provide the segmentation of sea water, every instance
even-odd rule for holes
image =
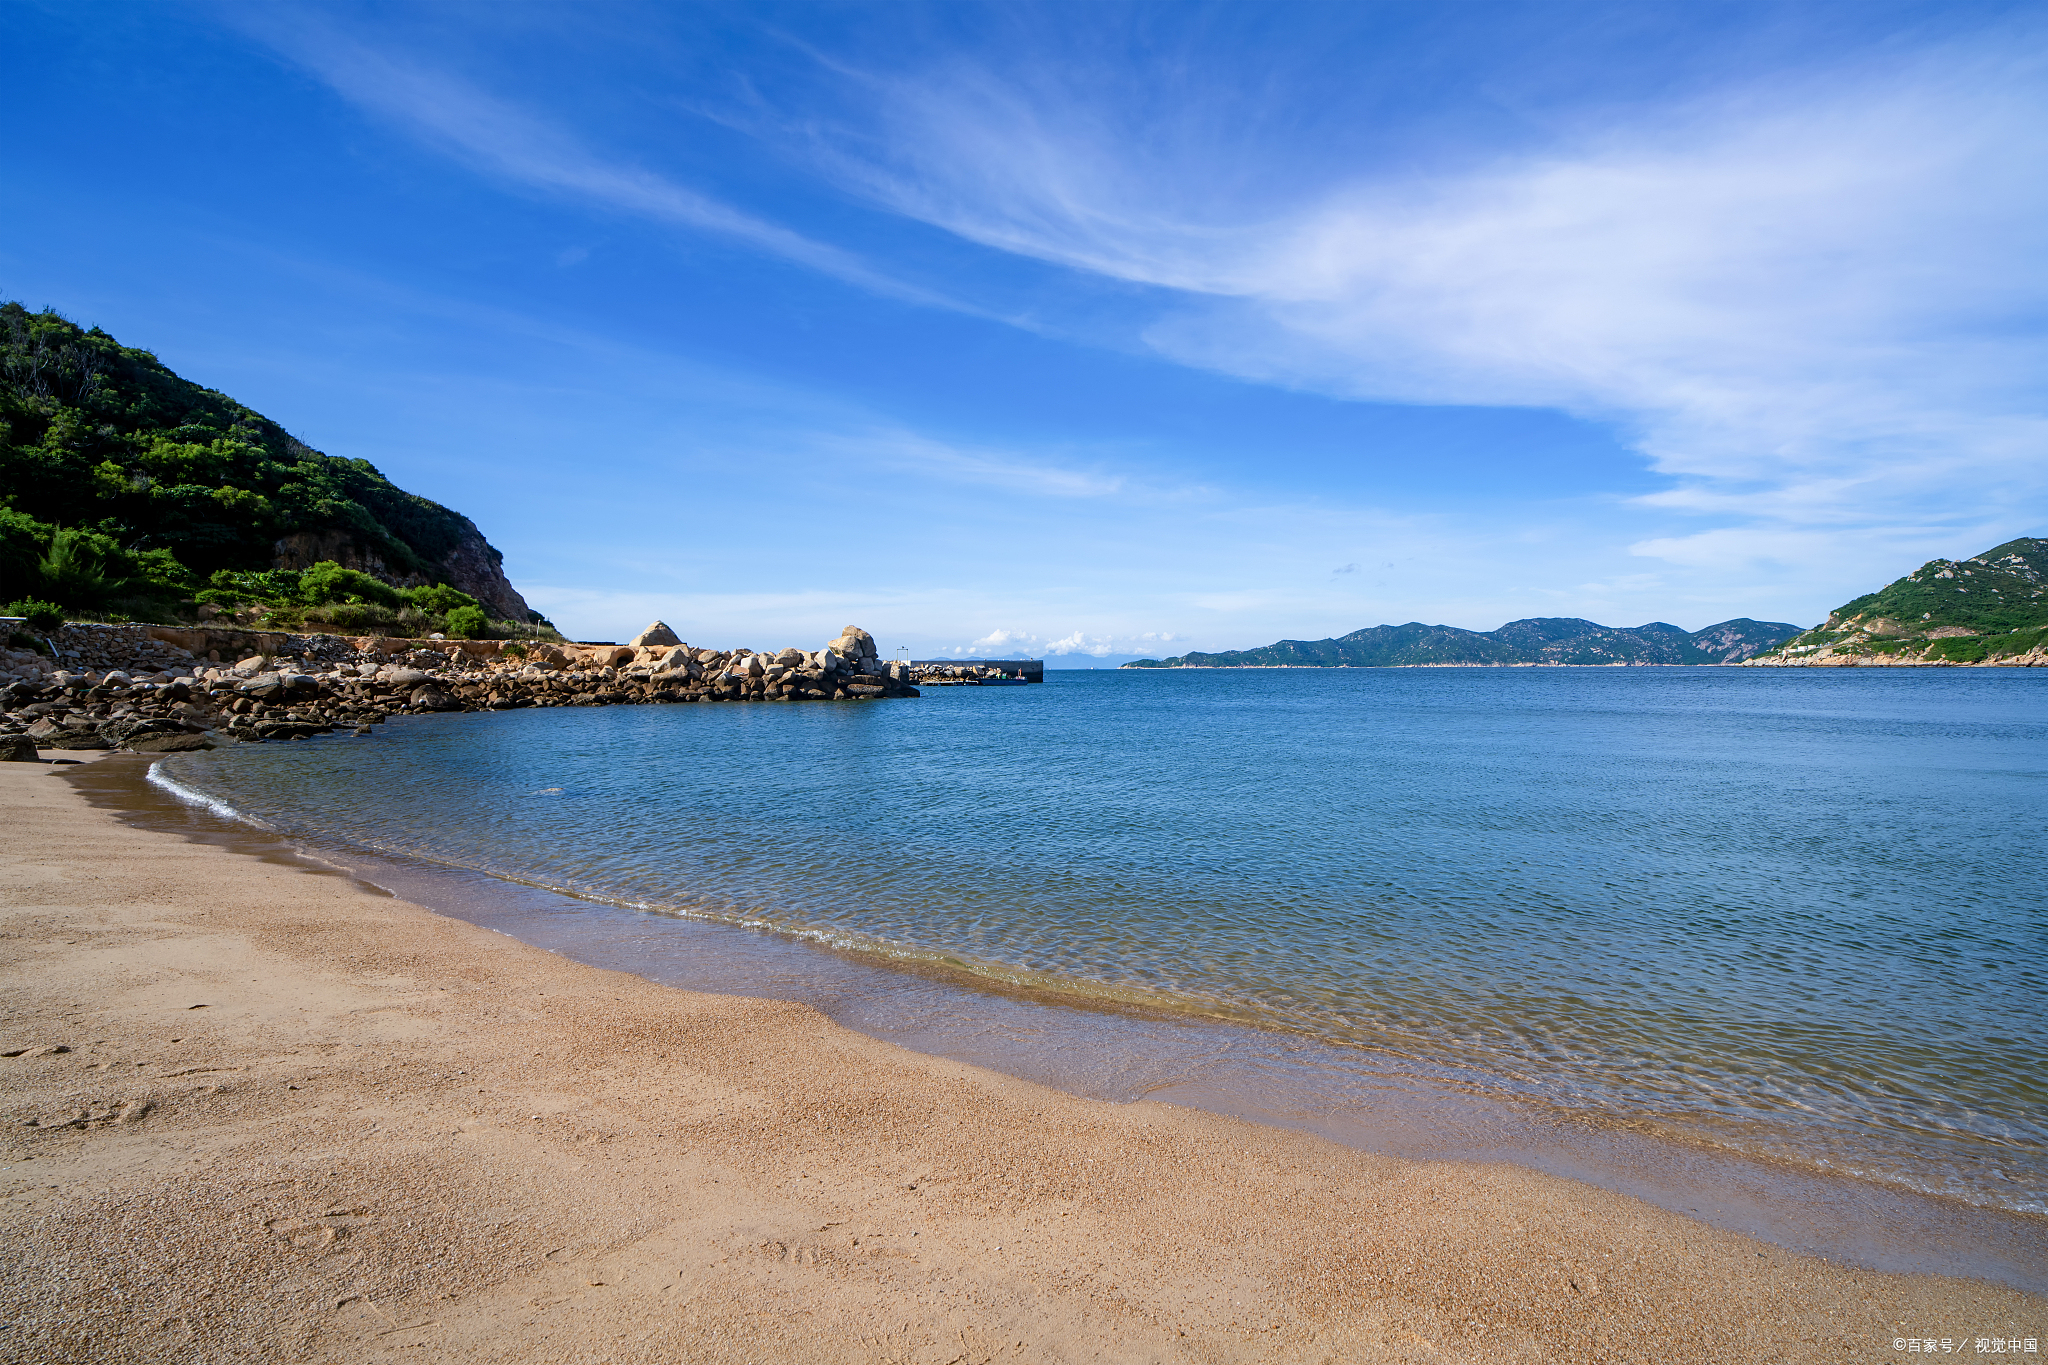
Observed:
[[[965,974],[1035,998],[1259,1029],[1321,1048],[1304,1084],[1342,1088],[1360,1076],[1429,1075],[1474,1096],[2017,1211],[2048,1212],[2048,932],[2042,861],[2048,818],[2048,673],[1996,670],[1776,670],[1619,668],[1052,672],[1043,687],[934,689],[914,702],[571,708],[395,719],[374,736],[225,748],[166,760],[161,777],[296,839],[562,891],[627,917],[686,917],[754,927],[764,953],[807,941],[915,972]]]

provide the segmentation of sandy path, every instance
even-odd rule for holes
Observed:
[[[1843,1269],[1710,1228],[1626,1197],[1510,1167],[1407,1163],[1192,1110],[1092,1102],[864,1038],[801,1006],[688,993],[585,967],[325,875],[123,826],[40,765],[0,764],[0,958],[6,979],[0,1049],[5,1088],[6,1202],[0,1217],[0,1360],[920,1361],[1778,1361],[1903,1359],[1894,1337],[2048,1336],[2048,1303],[1998,1286]]]

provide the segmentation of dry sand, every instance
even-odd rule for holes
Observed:
[[[910,1361],[1778,1361],[1904,1359],[1893,1339],[2048,1336],[2048,1302],[1997,1285],[1847,1269],[1711,1228],[1627,1197],[1509,1166],[1403,1162],[1184,1108],[1094,1102],[865,1038],[802,1006],[684,992],[579,964],[365,889],[347,878],[123,826],[41,765],[0,764],[5,899],[6,1205],[0,1224],[0,1360]]]

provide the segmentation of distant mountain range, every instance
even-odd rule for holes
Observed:
[[[1752,660],[1755,665],[1806,666],[2004,664],[2048,665],[2048,541],[2027,537],[2007,542],[1964,561],[1934,560],[1883,588],[1853,600],[1830,614],[1826,621]]]
[[[1488,632],[1417,623],[1369,627],[1341,637],[1312,641],[1284,640],[1262,648],[1214,653],[1195,652],[1163,660],[1146,659],[1124,664],[1123,668],[1349,667],[1605,665],[1717,665],[1743,662],[1801,633],[1797,625],[1737,618],[1692,633],[1660,621],[1633,628],[1609,627],[1578,618],[1528,618]]]

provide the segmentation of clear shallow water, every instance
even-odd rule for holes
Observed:
[[[937,690],[912,703],[609,708],[404,719],[371,740],[312,741],[176,756],[163,772],[296,838],[495,874],[614,903],[764,926],[1048,991],[1264,1024],[1359,1048],[1360,1075],[1418,1069],[1471,1092],[2018,1210],[2048,1211],[2048,914],[2039,891],[2048,799],[2048,678],[2020,672],[1630,670],[1059,673],[1042,688]]]

